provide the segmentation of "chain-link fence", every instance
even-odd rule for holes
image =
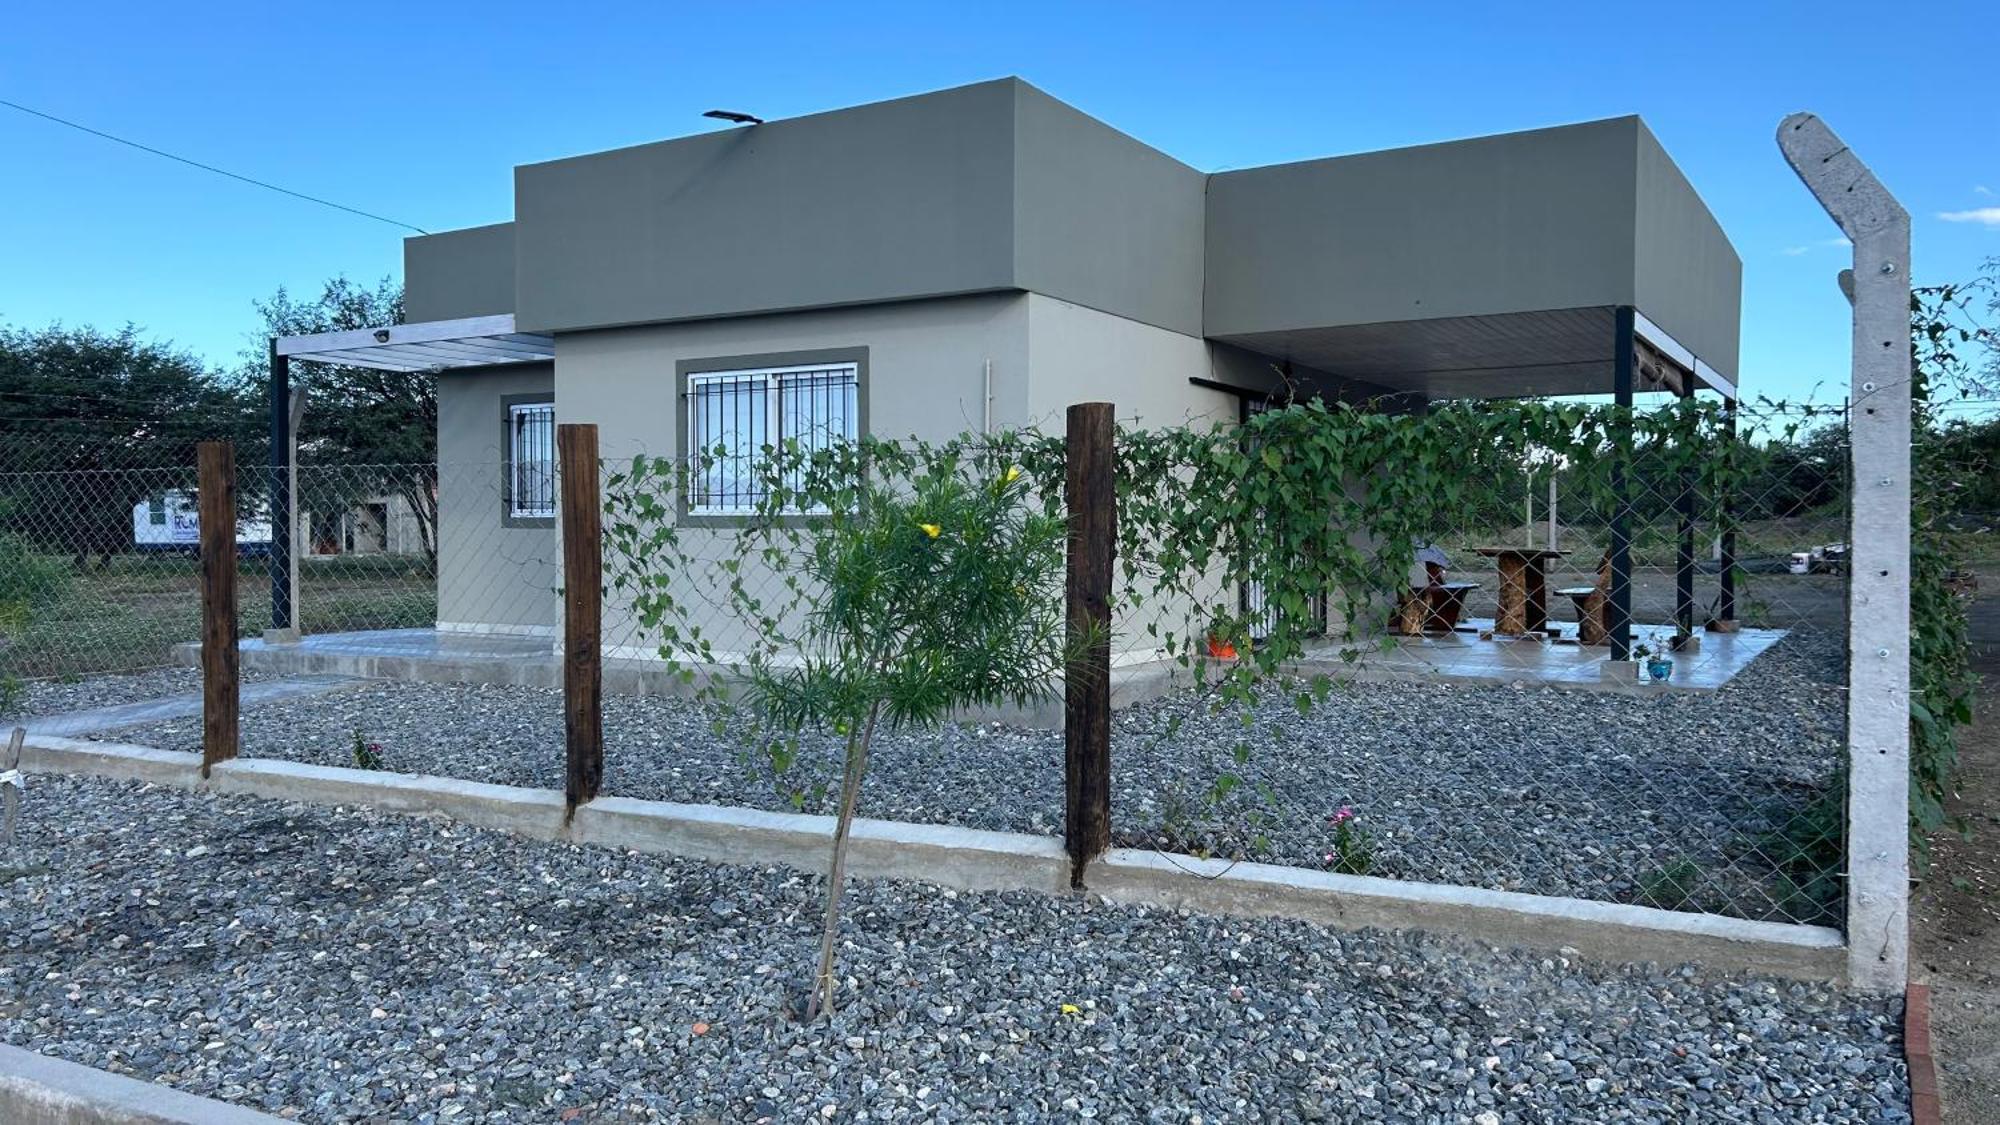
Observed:
[[[1748,409],[1620,422],[1615,414],[1521,414],[1536,434],[1507,440],[1487,421],[1296,410],[1225,433],[1120,434],[1119,583],[1111,605],[1113,845],[1772,920],[1838,924],[1842,900],[1846,453],[1840,414]],[[669,455],[603,463],[602,716],[605,794],[788,811],[834,812],[854,724],[851,693],[875,690],[885,705],[858,803],[862,816],[1044,834],[1062,832],[1065,802],[1060,549],[1022,547],[1031,524],[1063,515],[1062,441],[1021,432],[934,448],[873,442],[861,460],[770,460],[761,485],[731,477],[732,512],[709,511],[717,469]],[[245,470],[239,517],[244,754],[560,789],[564,781],[562,500],[552,442],[544,464],[299,465],[289,564],[273,568],[265,469]],[[24,678],[158,666],[199,635],[188,472],[160,469],[97,485],[89,506],[79,481],[10,482],[7,534],[31,565],[13,567],[7,669]],[[877,607],[929,653],[908,668],[855,667],[830,590],[854,578],[840,535],[888,554],[1001,542],[1005,590],[927,589],[881,571],[902,601]],[[976,667],[993,686],[934,727],[923,690]],[[123,729],[119,738],[183,750],[200,745],[197,715]],[[871,506],[902,521],[894,533],[832,516]],[[979,616],[1006,607],[1032,628],[1007,634]],[[109,543],[105,512],[117,515],[116,548],[80,561],[80,543]],[[187,541],[155,553],[144,537],[157,525]]]
[[[1156,673],[1184,673],[1204,682],[1120,714],[1113,751],[1118,843],[1387,877],[1602,900],[1767,920],[1839,924],[1843,891],[1847,456],[1840,411],[1746,407],[1691,424],[1661,410],[1623,452],[1586,439],[1510,442],[1455,458],[1426,444],[1449,436],[1412,419],[1413,443],[1370,446],[1366,472],[1287,476],[1286,461],[1315,456],[1340,417],[1256,430],[1234,450],[1153,444],[1129,468],[1173,483],[1125,508],[1119,634],[1131,658],[1157,657]],[[1375,512],[1364,493],[1385,481],[1416,477],[1421,491],[1452,472],[1457,482],[1436,502],[1399,492]],[[1269,493],[1239,504],[1184,500],[1199,475],[1234,472],[1232,494]],[[1611,412],[1564,426],[1608,435],[1620,416]],[[1218,508],[1234,530],[1203,525]]]

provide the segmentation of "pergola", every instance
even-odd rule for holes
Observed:
[[[1636,393],[1664,391],[1685,399],[1704,389],[1722,395],[1729,440],[1735,437],[1738,395],[1736,385],[1630,304],[1367,324],[1286,329],[1221,336],[1226,342],[1333,373],[1379,391],[1387,401],[1399,396],[1485,399],[1609,394],[1616,405],[1630,409]],[[1630,502],[1620,504],[1608,527],[1610,575],[1606,622],[1612,660],[1629,660],[1632,647]],[[1695,498],[1689,481],[1678,499],[1674,626],[1685,633],[1694,629]],[[1737,609],[1734,531],[1723,529],[1716,620],[1734,623]],[[1239,395],[1247,402],[1269,400],[1265,392],[1199,378],[1197,384]],[[1628,485],[1621,469],[1612,481],[1622,500]]]
[[[296,423],[290,383],[290,364],[296,360],[410,373],[548,361],[555,357],[552,334],[517,332],[512,313],[271,338],[269,349],[270,466],[273,485],[270,569],[272,584],[272,630],[295,633],[294,496],[293,432]]]

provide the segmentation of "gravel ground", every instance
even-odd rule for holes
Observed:
[[[1827,921],[1816,909],[1783,895],[1756,839],[1807,803],[1836,767],[1842,714],[1837,645],[1795,634],[1720,692],[1639,696],[1543,688],[1359,683],[1340,689],[1306,715],[1278,696],[1259,708],[1247,729],[1236,710],[1213,715],[1189,693],[1119,713],[1114,726],[1114,820],[1120,844],[1247,855],[1279,863],[1319,866],[1332,845],[1327,817],[1351,806],[1372,838],[1371,874],[1502,889],[1668,905],[1656,875],[1684,859],[1701,867],[1694,904],[1751,917]],[[354,732],[382,745],[386,768],[560,789],[563,737],[560,694],[552,690],[384,682],[243,713],[245,755],[351,765]],[[893,734],[877,742],[861,801],[864,816],[1046,834],[1059,833],[1062,803],[1062,734],[985,725],[953,725],[936,734]],[[605,700],[606,793],[645,798],[791,809],[790,792],[804,789],[806,811],[832,811],[815,789],[833,779],[839,756],[830,741],[812,746],[779,787],[748,763],[740,740],[714,733],[714,717],[682,699],[612,695]],[[118,732],[117,738],[178,750],[199,748],[200,720],[191,718]],[[1233,770],[1247,781],[1217,807],[1202,798],[1219,775]],[[1231,758],[1238,740],[1253,748],[1244,766]]]
[[[167,667],[131,674],[95,676],[76,679],[39,679],[23,681],[21,694],[16,707],[6,712],[6,717],[49,715],[131,703],[202,691],[199,669],[180,667]]]
[[[0,718],[11,719],[52,715],[142,702],[174,696],[200,696],[202,687],[200,670],[196,668],[173,666],[126,674],[28,680],[21,682],[22,692],[14,708],[0,713]],[[243,683],[257,683],[273,678],[271,674],[245,668],[240,674]]]
[[[1029,894],[955,894],[908,884],[856,883],[843,954],[846,1002],[835,1019],[804,1027],[786,1014],[816,934],[817,880],[782,871],[734,868],[522,839],[435,821],[84,780],[37,779],[23,837],[35,873],[0,872],[0,1040],[310,1121],[909,1120],[1189,1122],[1324,1120],[1469,1121],[1908,1121],[1893,1005],[1845,998],[1824,987],[1678,971],[1617,970],[1412,936],[1335,933],[1307,924],[1189,916]]]

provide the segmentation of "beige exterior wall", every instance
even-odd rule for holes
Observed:
[[[834,349],[866,348],[862,425],[876,437],[941,440],[982,428],[987,366],[991,363],[995,428],[1019,424],[1027,418],[1028,297],[1015,293],[597,331],[558,336],[555,370],[558,420],[598,424],[602,456],[614,467],[635,455],[680,456],[683,436],[676,429],[677,366],[685,361]],[[605,605],[604,637],[608,653],[643,657],[657,651],[659,637],[643,635],[614,592]],[[743,651],[755,640],[719,608],[699,621],[714,647],[723,654]],[[722,606],[728,597],[721,570],[692,574],[676,589],[696,605]],[[683,544],[700,558],[726,558],[729,529],[688,529]],[[778,581],[774,575],[750,569],[743,578],[754,589]]]
[[[509,526],[503,514],[505,400],[508,396],[552,393],[555,373],[547,364],[448,372],[439,377],[439,482],[438,627],[443,630],[491,631],[556,636],[561,619],[559,543],[552,522],[537,526]]]
[[[677,368],[686,361],[839,349],[867,349],[862,423],[872,436],[942,440],[981,428],[990,363],[994,429],[1031,426],[1059,435],[1068,405],[1085,400],[1112,400],[1122,426],[1232,425],[1240,409],[1234,395],[1190,383],[1191,377],[1265,388],[1276,382],[1266,357],[1039,294],[1014,293],[562,334],[553,368],[447,376],[441,390],[441,622],[554,631],[560,620],[556,530],[501,526],[502,398],[553,387],[558,421],[597,423],[603,456],[613,470],[636,454],[678,458]],[[1214,603],[1236,604],[1219,574],[1202,604],[1156,603],[1120,620],[1114,648],[1126,662],[1144,659],[1158,644],[1147,623],[1187,637]],[[643,635],[614,594],[606,603],[605,644],[616,655],[651,656],[660,639]],[[719,568],[697,568],[677,591],[691,604],[721,607],[728,597]],[[700,620],[710,643],[723,654],[743,651],[754,641],[718,607]],[[696,558],[728,558],[727,527],[685,531]],[[753,589],[778,577],[753,570],[744,576]]]
[[[1190,377],[1243,384],[1252,382],[1236,351],[1218,363],[1217,348],[1207,341],[1044,296],[1029,296],[1031,411],[1036,423],[1052,434],[1064,432],[1066,407],[1077,401],[1113,401],[1119,425],[1152,428],[1233,424],[1239,417],[1238,401],[1234,395],[1189,383]],[[1137,590],[1143,600],[1136,610],[1129,607],[1131,590],[1121,564],[1113,574],[1121,608],[1115,611],[1112,642],[1114,663],[1142,663],[1156,656],[1162,640],[1148,626],[1184,640],[1200,629],[1218,597],[1234,608],[1234,591],[1219,573],[1208,583],[1201,599],[1155,599],[1143,579]]]

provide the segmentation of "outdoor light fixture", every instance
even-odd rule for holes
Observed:
[[[386,328],[380,328],[373,331],[373,337],[377,343],[387,343],[390,338],[390,331]]]
[[[702,116],[738,124],[762,124],[764,120],[753,115],[732,111],[716,109],[704,112]]]

